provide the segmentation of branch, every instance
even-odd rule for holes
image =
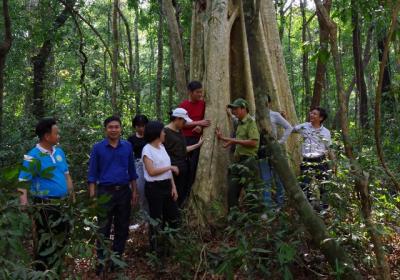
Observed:
[[[57,0],[66,7],[68,7],[69,11],[74,14],[90,27],[90,28],[100,40],[102,43],[105,49],[111,60],[113,59],[111,51],[110,51],[108,46],[104,40],[101,36],[99,32],[95,29],[93,25],[81,15],[80,15],[78,11],[77,11],[73,8],[68,6],[68,4],[63,0]]]
[[[239,6],[236,6],[234,10],[229,18],[228,26],[229,30],[231,30],[233,25],[239,14]]]
[[[388,58],[388,54],[391,40],[397,21],[397,16],[399,12],[400,8],[400,2],[398,2],[394,9],[393,8],[391,23],[387,38],[386,38],[384,50],[382,59],[380,65],[378,85],[376,90],[375,107],[375,125],[374,129],[377,154],[381,164],[385,172],[390,178],[396,187],[397,191],[400,191],[400,185],[393,173],[389,169],[386,163],[384,158],[384,154],[381,141],[381,110],[382,90],[382,86],[384,74],[384,70],[387,63]]]

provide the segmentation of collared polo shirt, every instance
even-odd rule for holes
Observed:
[[[58,198],[67,196],[68,192],[65,174],[68,174],[68,166],[64,152],[60,147],[53,147],[53,151],[49,151],[37,144],[36,147],[31,150],[25,155],[24,154],[23,168],[20,172],[19,177],[20,181],[31,181],[30,190],[33,196],[43,198]]]
[[[92,149],[89,162],[88,182],[103,185],[126,185],[138,177],[135,170],[135,163],[131,144],[127,141],[121,139],[115,148],[109,144],[108,138],[104,140],[95,144]]]
[[[236,145],[234,156],[236,157],[245,156],[256,156],[258,151],[259,144],[259,140],[260,136],[259,133],[255,120],[253,119],[248,115],[242,120],[238,120],[238,125],[236,131],[236,139],[241,140],[257,140],[257,146],[255,147],[247,147],[240,145]]]
[[[294,127],[294,131],[300,133],[303,138],[302,149],[302,154],[304,158],[315,158],[323,156],[327,153],[328,149],[331,144],[331,136],[330,131],[323,126],[322,124],[320,128],[314,128],[310,122],[305,123],[301,124]]]

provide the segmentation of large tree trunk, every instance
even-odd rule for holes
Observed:
[[[359,12],[358,2],[354,0],[351,1],[352,13],[353,35],[353,47],[354,63],[356,75],[356,81],[357,89],[359,97],[359,120],[361,128],[368,128],[368,98],[366,85],[364,77],[364,69],[362,61],[361,31],[360,27]]]
[[[3,42],[0,43],[0,142],[2,138],[3,124],[3,109],[4,89],[4,74],[6,59],[8,53],[11,48],[12,43],[11,24],[11,20],[9,12],[8,0],[2,0],[2,14],[4,22],[4,37]]]
[[[158,32],[158,36],[157,34],[158,40],[158,53],[157,74],[156,96],[155,100],[157,120],[161,121],[162,119],[162,107],[161,109],[162,103],[162,81],[163,59],[164,55],[163,48],[163,14],[161,10],[162,1],[161,0],[159,1],[160,9],[159,13]]]
[[[382,239],[378,230],[373,220],[372,211],[372,201],[369,193],[368,180],[368,175],[361,167],[353,150],[352,142],[349,133],[347,110],[345,95],[343,87],[343,79],[342,68],[340,62],[339,52],[337,42],[337,24],[332,20],[322,4],[320,0],[314,0],[317,8],[321,14],[325,24],[329,27],[330,33],[330,41],[332,57],[334,64],[336,80],[338,102],[340,107],[340,121],[342,132],[342,136],[345,149],[345,153],[349,160],[351,167],[351,171],[354,176],[355,184],[355,190],[359,193],[361,201],[361,211],[369,234],[373,245],[373,249],[377,260],[377,273],[383,280],[390,279],[390,271],[385,252]]]
[[[176,88],[181,98],[182,99],[186,97],[186,86],[187,82],[185,62],[182,42],[181,37],[174,6],[173,5],[172,0],[162,0],[162,7],[163,13],[166,19],[169,33],[169,42],[170,46],[171,54],[173,58],[175,75],[176,81]]]
[[[33,109],[33,113],[36,118],[39,119],[43,117],[45,113],[45,100],[43,92],[45,88],[46,70],[46,64],[50,56],[53,46],[55,38],[55,34],[60,27],[62,27],[70,15],[71,10],[76,1],[77,0],[67,0],[65,3],[65,7],[63,11],[58,15],[55,21],[51,30],[49,31],[47,39],[44,42],[37,55],[32,57],[33,67]]]
[[[260,11],[256,5],[246,1],[244,7],[244,13],[246,16],[246,28],[250,57],[254,91],[257,106],[256,117],[262,134],[266,135],[267,143],[272,154],[271,159],[274,166],[283,182],[286,192],[290,198],[290,202],[299,214],[302,221],[313,238],[314,243],[323,251],[331,265],[335,267],[338,263],[345,268],[347,278],[361,278],[353,266],[350,259],[336,241],[330,239],[327,229],[323,222],[316,214],[308,202],[297,181],[295,174],[285,159],[285,152],[269,132],[270,127],[268,110],[262,105],[266,102],[265,88],[275,92],[278,89],[272,84],[276,83],[273,73],[280,76],[287,75],[285,72],[278,72],[274,68],[268,51],[268,47],[271,39],[275,36],[275,40],[279,39],[276,25],[266,25],[261,15],[267,18],[274,14],[274,8],[271,1],[260,1]],[[265,38],[263,27],[265,28],[268,26],[269,38]]]
[[[319,54],[317,61],[316,71],[314,85],[313,94],[310,109],[317,106],[320,106],[321,99],[323,90],[326,88],[326,77],[327,63],[329,56],[328,46],[329,44],[329,31],[323,23],[320,18],[320,15],[318,15],[319,31],[319,37],[320,41]],[[325,0],[324,5],[329,14],[332,3],[332,0]]]
[[[112,60],[111,77],[112,81],[111,92],[111,102],[113,114],[119,115],[118,102],[118,69],[119,47],[119,41],[118,20],[119,0],[114,0],[113,4],[112,25],[112,41],[113,45],[112,54]]]

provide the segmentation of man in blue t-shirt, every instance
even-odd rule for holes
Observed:
[[[40,120],[36,127],[36,133],[39,139],[39,143],[24,156],[23,166],[19,175],[19,181],[24,182],[28,182],[33,204],[40,205],[35,221],[38,237],[39,245],[35,253],[36,269],[43,271],[47,269],[56,269],[60,273],[66,238],[70,226],[68,220],[62,218],[62,211],[59,204],[61,200],[73,194],[73,186],[65,155],[62,149],[56,146],[59,141],[59,131],[55,120],[51,118],[47,118]],[[20,203],[25,206],[29,204],[27,189],[19,188],[20,195]],[[49,234],[53,237],[60,235],[64,232],[64,243],[52,238],[46,239]],[[55,246],[57,248],[54,252],[46,255],[41,253]],[[61,219],[61,223],[54,223]]]
[[[138,196],[136,181],[137,177],[133,153],[131,144],[127,141],[120,139],[122,129],[120,117],[113,116],[106,119],[104,123],[106,138],[93,146],[90,156],[88,178],[90,197],[106,195],[110,197],[109,201],[102,205],[105,209],[106,215],[98,215],[99,228],[99,232],[105,240],[110,239],[110,233],[112,224],[114,224],[114,237],[112,250],[120,257],[122,257],[129,231],[129,226],[131,210],[131,205],[137,204]],[[104,259],[105,259],[103,247],[100,240],[98,240],[97,251],[97,255],[100,262],[95,270],[97,275],[103,272]]]

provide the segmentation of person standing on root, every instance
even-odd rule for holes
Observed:
[[[321,207],[320,203],[322,200],[322,208],[326,209],[328,206],[326,199],[326,191],[322,181],[327,181],[329,168],[327,158],[328,157],[333,157],[329,150],[329,146],[332,144],[330,131],[321,124],[327,119],[327,114],[324,108],[319,107],[315,107],[310,110],[309,117],[311,121],[295,126],[293,131],[298,133],[303,137],[302,150],[302,154],[303,160],[301,166],[301,178],[300,183],[304,192],[309,200],[318,211]],[[310,186],[313,179],[317,180],[319,195],[321,200],[315,197],[314,192]]]
[[[200,148],[203,142],[202,136],[196,144],[187,146],[185,136],[181,133],[185,123],[192,122],[192,121],[188,116],[187,111],[182,108],[175,108],[170,114],[170,123],[164,128],[165,134],[165,140],[164,145],[167,152],[171,159],[172,165],[179,167],[179,175],[174,174],[174,179],[178,194],[178,198],[177,202],[179,208],[183,208],[183,206],[190,193],[189,176],[189,166],[187,158],[187,154],[196,149]]]
[[[51,118],[46,118],[39,121],[36,127],[36,134],[39,139],[39,143],[24,156],[23,168],[20,172],[19,177],[19,182],[28,182],[30,185],[30,193],[32,196],[34,205],[40,206],[37,214],[34,219],[37,233],[37,250],[35,253],[35,269],[39,271],[44,271],[48,269],[55,269],[57,273],[61,274],[66,242],[71,225],[64,215],[60,203],[70,195],[74,201],[73,186],[66,159],[64,152],[60,147],[56,146],[59,141],[59,130],[55,120]],[[29,204],[27,191],[24,187],[17,190],[21,193],[20,200],[20,204],[25,206]],[[54,247],[57,248],[50,254],[42,254]]]
[[[178,195],[172,173],[178,176],[179,172],[178,166],[171,165],[171,160],[163,144],[165,137],[164,126],[161,122],[151,121],[145,126],[145,138],[147,143],[142,152],[142,158],[144,165],[144,176],[146,181],[145,186],[145,194],[149,204],[149,213],[151,218],[159,223],[156,225],[150,222],[150,249],[160,257],[164,255],[166,251],[166,244],[160,243],[160,231],[167,225],[173,228],[177,227],[179,223],[179,212],[177,204]]]
[[[264,142],[262,138],[260,141],[260,147],[258,157],[259,157],[260,173],[261,177],[265,183],[264,200],[268,206],[272,206],[273,202],[271,195],[271,191],[273,183],[275,183],[276,189],[276,203],[278,207],[282,207],[284,202],[284,190],[283,185],[279,177],[275,172],[269,160],[270,154],[267,147],[263,144]],[[291,133],[293,128],[282,115],[282,113],[271,110],[272,101],[270,96],[267,95],[266,107],[269,108],[269,113],[271,124],[272,135],[276,140],[278,135],[277,131],[279,127],[283,128],[284,132],[282,136],[278,141],[278,143],[283,145],[287,140]]]
[[[238,98],[232,103],[227,106],[231,109],[233,114],[238,120],[238,125],[235,133],[236,137],[232,138],[223,136],[219,128],[216,128],[216,135],[218,139],[224,141],[224,147],[228,147],[232,145],[236,145],[234,153],[234,164],[229,168],[228,175],[228,209],[238,205],[239,198],[241,190],[246,186],[237,179],[244,175],[242,175],[241,169],[236,167],[241,164],[249,169],[249,178],[258,178],[259,176],[258,172],[257,155],[259,144],[259,139],[260,135],[255,120],[251,118],[248,112],[248,102],[242,98]]]
[[[144,115],[136,115],[133,120],[132,124],[135,129],[135,133],[127,139],[131,143],[134,154],[136,171],[138,177],[136,181],[137,182],[137,186],[139,197],[139,205],[141,210],[148,213],[148,204],[147,200],[145,196],[144,189],[145,182],[144,175],[142,158],[141,157],[143,148],[146,144],[144,137],[144,132],[145,126],[148,122],[148,118]]]
[[[112,249],[121,259],[124,252],[126,242],[128,237],[131,207],[137,203],[138,195],[136,183],[137,175],[135,169],[135,165],[132,148],[131,144],[127,141],[121,140],[122,125],[119,117],[113,116],[104,120],[104,125],[106,137],[103,141],[96,143],[93,147],[90,155],[88,176],[89,190],[90,197],[108,196],[110,198],[105,204],[99,205],[105,209],[105,216],[98,215],[99,233],[103,239],[97,240],[97,255],[99,262],[96,271],[97,276],[103,272],[105,256],[104,253],[104,243],[101,241],[110,239],[110,232],[112,224],[114,225],[114,237]],[[115,266],[111,263],[111,270]]]
[[[203,88],[201,82],[197,81],[191,81],[188,85],[188,91],[189,99],[183,101],[178,107],[185,109],[188,113],[189,118],[192,119],[192,122],[187,122],[183,129],[183,133],[186,139],[187,145],[190,146],[198,143],[201,136],[204,128],[209,127],[211,123],[210,120],[204,120],[205,112],[205,103],[203,99]],[[188,153],[189,165],[189,189],[193,185],[196,175],[197,165],[198,165],[200,149],[195,149]]]

